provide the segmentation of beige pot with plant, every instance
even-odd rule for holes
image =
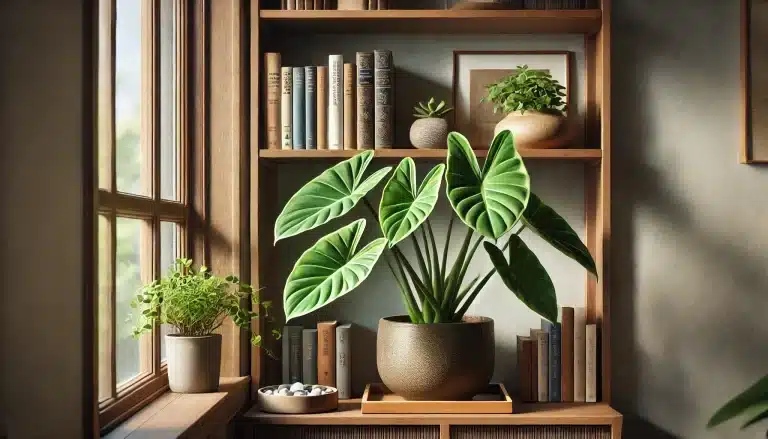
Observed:
[[[495,112],[502,112],[508,114],[495,126],[494,136],[506,130],[513,134],[516,146],[526,148],[545,148],[558,143],[548,141],[558,136],[566,120],[565,113],[566,108],[564,87],[547,72],[534,70],[530,70],[527,66],[518,66],[518,73],[509,76],[496,83],[487,86],[487,95],[482,99],[493,103]]]
[[[409,136],[412,145],[417,148],[422,149],[444,149],[446,146],[446,140],[448,133],[448,123],[443,117],[453,109],[447,106],[443,100],[437,105],[434,96],[426,103],[420,102],[414,108],[414,116],[418,119],[411,125]]]
[[[220,370],[222,336],[214,333],[222,324],[226,317],[230,317],[238,327],[248,329],[252,320],[259,317],[259,308],[268,316],[269,302],[259,303],[251,286],[244,283],[234,276],[223,278],[215,276],[204,265],[196,270],[189,259],[178,259],[169,270],[168,275],[144,287],[133,301],[132,307],[140,311],[138,324],[134,329],[134,337],[151,331],[160,324],[173,326],[173,332],[165,336],[166,344],[169,386],[171,391],[181,393],[198,393],[213,392],[218,389]],[[253,301],[252,312],[240,305],[245,298]],[[256,346],[261,346],[263,340],[257,335],[250,340]]]

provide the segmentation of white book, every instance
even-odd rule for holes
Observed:
[[[292,93],[293,80],[292,67],[281,67],[281,149],[293,149],[292,131],[293,127],[292,122],[292,102],[293,98]]]
[[[328,80],[329,90],[327,124],[328,122],[328,148],[331,150],[343,150],[343,55],[329,55],[329,76]]]
[[[530,333],[532,338],[536,340],[537,368],[537,398],[538,402],[549,402],[549,373],[548,366],[549,344],[549,335],[546,331],[537,329],[532,329]]]
[[[351,398],[351,350],[350,348],[351,324],[340,325],[336,329],[336,386],[338,390],[338,399],[347,399]]]
[[[597,331],[597,325],[593,324],[586,325],[586,363],[585,367],[586,371],[585,382],[585,396],[586,402],[597,402],[597,367],[598,363],[597,348],[597,340],[598,336]]]
[[[574,358],[573,372],[574,378],[574,402],[585,402],[586,398],[586,389],[585,385],[586,371],[586,312],[584,307],[578,307],[574,309]]]

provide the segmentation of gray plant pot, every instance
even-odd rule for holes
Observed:
[[[411,142],[414,147],[422,149],[442,149],[447,147],[448,124],[446,120],[441,118],[420,118],[415,121],[410,128],[409,137]]]
[[[168,370],[169,387],[171,391],[179,393],[204,393],[217,391],[219,384],[222,336],[218,334],[196,337],[191,337],[169,334],[166,338],[166,346]]]
[[[462,323],[428,324],[412,324],[406,315],[380,319],[377,336],[377,367],[383,382],[391,391],[409,400],[467,400],[486,389],[494,371],[494,322],[491,318],[467,316]]]

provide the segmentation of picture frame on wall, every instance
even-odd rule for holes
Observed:
[[[741,49],[742,100],[743,104],[742,121],[743,132],[740,158],[742,163],[753,164],[768,164],[768,1],[762,0],[742,0]]]
[[[454,51],[453,72],[454,129],[464,134],[476,149],[488,148],[493,138],[494,127],[506,115],[500,112],[494,114],[492,102],[481,102],[486,93],[486,86],[517,72],[518,66],[526,65],[531,69],[548,71],[565,89],[567,109],[566,114],[568,121],[563,129],[567,133],[553,140],[549,147],[566,147],[583,124],[578,121],[580,117],[577,110],[572,108],[572,79],[571,68],[573,53],[568,51]]]

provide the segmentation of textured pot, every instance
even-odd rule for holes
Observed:
[[[504,130],[510,130],[514,136],[515,145],[519,147],[531,147],[535,148],[537,143],[553,138],[557,135],[565,119],[563,116],[544,113],[529,110],[522,114],[518,112],[509,113],[505,118],[498,122],[494,130],[494,136]]]
[[[380,319],[377,336],[377,367],[383,382],[391,391],[409,400],[467,400],[486,389],[494,371],[494,322],[491,318],[466,316],[462,323],[428,324],[412,324],[406,315]]]
[[[217,391],[219,384],[222,336],[218,334],[196,337],[189,337],[170,334],[166,336],[166,346],[168,370],[169,387],[171,391],[179,393],[203,393]]]
[[[417,148],[424,149],[442,149],[447,147],[448,124],[446,120],[441,118],[419,118],[411,125],[410,132],[410,140],[412,145]]]

